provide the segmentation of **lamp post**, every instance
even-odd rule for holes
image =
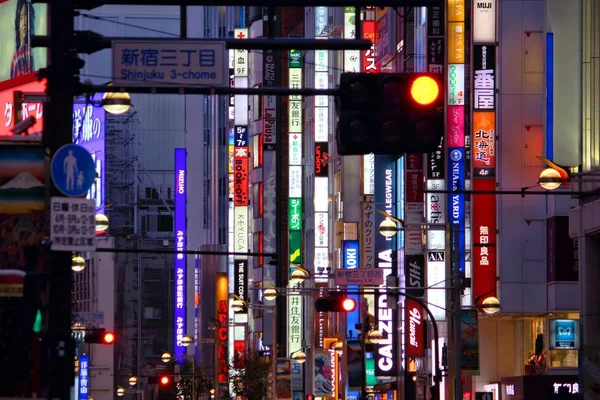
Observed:
[[[186,358],[191,358],[192,362],[192,384],[191,382],[192,390],[192,400],[197,400],[196,395],[196,364],[194,355],[187,355],[187,354],[183,356]],[[194,343],[195,339],[189,335],[184,335],[181,341],[182,345],[186,347]],[[174,359],[170,353],[166,352],[161,355],[161,361],[167,363]],[[177,364],[176,368],[180,366]]]

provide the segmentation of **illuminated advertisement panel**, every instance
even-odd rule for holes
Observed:
[[[459,266],[460,272],[464,272],[465,268],[465,195],[459,192],[465,191],[465,163],[464,148],[448,148],[449,153],[448,168],[449,173],[448,180],[449,190],[460,193],[451,193],[449,196],[448,210],[449,222],[459,228],[452,227],[452,240],[453,246],[457,246],[456,250],[459,252]],[[455,238],[455,232],[458,238]]]
[[[472,11],[473,15],[473,30],[472,35],[474,43],[496,43],[496,0],[475,0]]]
[[[399,371],[396,358],[397,336],[395,335],[397,323],[396,312],[388,307],[387,301],[386,284],[381,285],[383,291],[377,291],[375,298],[375,317],[376,323],[383,336],[382,340],[375,346],[375,367],[377,376],[396,376]],[[376,156],[375,161],[375,204],[390,215],[395,215],[395,203],[396,191],[394,186],[395,178],[395,159],[388,156]],[[389,274],[397,276],[397,254],[394,243],[394,237],[386,237],[376,233],[375,238],[376,267],[384,270],[384,281]],[[375,212],[375,226],[378,227],[385,218],[382,214]]]
[[[20,83],[18,79],[47,66],[47,52],[45,48],[34,48],[31,44],[31,36],[37,35],[42,36],[47,35],[47,4],[34,4],[29,0],[0,0],[0,35],[1,39],[0,46],[0,82],[14,79],[15,85]]]
[[[248,286],[247,282],[248,276],[248,260],[237,260],[237,258],[234,262],[234,292],[240,299],[244,301],[248,301]]]
[[[474,70],[473,93],[473,110],[482,111],[491,111],[495,109],[496,98],[495,95],[495,86],[496,76],[495,72],[496,56],[496,49],[494,45],[473,45],[473,64]]]
[[[81,354],[79,357],[79,374],[78,379],[79,383],[78,398],[80,400],[89,400],[89,356],[86,354]]]
[[[216,309],[216,315],[219,323],[217,327],[215,338],[217,371],[217,382],[220,390],[227,390],[229,381],[229,375],[228,370],[229,360],[227,348],[228,348],[228,281],[227,274],[218,272],[216,275],[216,289],[215,293]]]
[[[496,196],[493,194],[474,194],[472,199],[474,208],[473,219],[473,298],[479,299],[479,303],[489,296],[496,296]],[[495,179],[473,179],[473,191],[492,191],[496,190],[496,186]]]
[[[405,330],[406,334],[406,357],[424,357],[426,348],[425,343],[425,329],[424,322],[425,312],[422,306],[415,300],[408,298],[407,297],[405,305],[405,320],[407,326]]]
[[[464,64],[465,60],[465,31],[464,33],[465,26],[464,22],[448,22],[448,64]]]
[[[91,105],[79,104],[75,104],[73,111],[73,142],[82,146],[91,154],[96,166],[96,178],[86,197],[86,198],[95,200],[96,204],[96,213],[104,214],[105,198],[105,124],[106,112],[103,107],[95,107]]]
[[[464,106],[465,100],[465,81],[464,83],[465,71],[464,64],[449,64],[448,67],[449,76],[448,77],[448,105],[453,106]]]
[[[187,182],[186,159],[186,149],[182,148],[175,148],[175,181],[174,210],[175,218],[174,222],[175,240],[175,252],[176,250],[174,265],[175,272],[174,283],[174,291],[175,295],[174,304],[174,355],[179,362],[183,362],[185,353],[185,346],[182,345],[181,340],[186,333],[186,278],[187,274],[186,267],[186,256],[182,252],[186,250],[186,239],[187,235],[186,224],[186,186]]]
[[[374,154],[369,154],[362,156],[363,165],[362,166],[362,195],[373,195],[375,188],[375,181],[374,168],[375,158]]]
[[[465,139],[464,120],[465,106],[447,106],[447,135],[448,147],[465,147]]]
[[[495,120],[495,112],[473,112],[473,166],[474,178],[494,178],[496,166],[496,143]]]
[[[249,237],[248,206],[234,206],[234,251],[242,253],[248,252],[249,248]]]
[[[465,21],[465,0],[447,0],[447,7],[448,21]]]
[[[289,165],[298,165],[298,166],[302,165],[302,134],[298,133],[294,133],[289,135]]]
[[[247,206],[249,202],[248,192],[249,188],[249,169],[248,146],[248,131],[247,126],[239,126],[235,125],[234,147],[234,206]]]
[[[363,39],[369,39],[372,43],[371,48],[363,52],[362,57],[363,72],[371,73],[375,73],[379,72],[377,67],[376,62],[377,61],[375,52],[376,50],[376,21],[369,20],[367,21],[362,21],[363,25]]]
[[[428,250],[427,253],[428,266],[426,279],[428,288],[430,288],[427,292],[427,300],[430,310],[437,321],[444,321],[446,318],[446,304],[445,285],[446,274],[445,267],[445,251],[443,250],[436,251]]]
[[[358,269],[360,264],[359,244],[359,240],[342,240],[342,265],[344,269]],[[355,325],[360,322],[359,306],[353,311],[346,314],[347,322],[347,326],[354,330]],[[357,305],[360,304],[359,295],[357,294],[351,294],[348,296],[355,300]],[[349,285],[347,288],[349,292],[356,291],[360,288],[354,285]]]
[[[289,210],[288,221],[289,230],[294,231],[298,231],[302,230],[302,199],[298,198],[289,198],[289,202],[288,209]]]
[[[11,130],[15,124],[14,95],[15,89],[24,93],[43,93],[46,89],[45,81],[41,82],[37,81],[25,84],[6,90],[0,91],[0,139],[4,140],[8,137],[14,136]],[[32,140],[32,136],[39,135],[38,138],[41,139],[41,135],[43,128],[43,107],[42,103],[23,103],[22,108],[22,120],[32,116],[36,118],[36,123],[28,129],[28,133],[27,138]]]
[[[327,161],[328,157],[328,142],[322,143],[315,143],[315,177],[328,177],[328,165]]]

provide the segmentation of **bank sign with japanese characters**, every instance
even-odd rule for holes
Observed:
[[[229,85],[229,78],[226,59],[227,53],[224,42],[210,41],[113,41],[113,83],[117,85],[140,86],[170,86],[183,85],[224,86]]]

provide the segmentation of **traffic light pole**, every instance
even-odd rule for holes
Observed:
[[[73,87],[73,68],[70,64],[71,40],[74,30],[74,0],[59,0],[49,5],[49,32],[50,36],[49,65],[47,69],[47,87],[46,92],[48,100],[44,106],[44,123],[42,143],[50,158],[62,146],[72,142],[73,92],[69,89]],[[47,399],[69,400],[71,388],[74,382],[74,344],[71,334],[71,289],[72,283],[71,254],[67,252],[59,252],[53,251],[47,263],[47,269],[50,275],[48,286],[49,300],[47,318],[47,330],[43,336],[43,347],[47,357],[47,363],[43,366],[42,375],[46,386],[45,395]],[[46,182],[47,186],[46,211],[46,233],[50,230],[50,196],[61,196],[57,189],[51,181],[47,162]]]

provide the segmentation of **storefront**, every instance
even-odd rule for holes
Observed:
[[[502,400],[523,400],[546,399],[559,399],[564,400],[577,399],[579,395],[578,375],[530,375],[526,376],[508,377],[501,379],[502,385]]]

